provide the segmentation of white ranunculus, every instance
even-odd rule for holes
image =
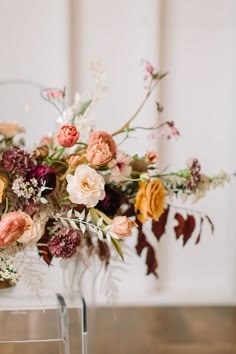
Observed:
[[[105,183],[104,178],[100,175],[92,168],[86,165],[79,165],[76,169],[74,175],[67,175],[67,183],[68,181],[67,189],[71,202],[78,204],[83,204],[90,208],[96,206],[99,200],[103,200],[105,198],[105,194],[104,187]]]

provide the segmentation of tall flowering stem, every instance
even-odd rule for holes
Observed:
[[[146,95],[143,100],[129,120],[119,129],[112,134],[112,136],[115,136],[128,131],[130,130],[130,125],[132,121],[136,118],[142,109],[145,105],[150,96],[158,84],[160,80],[166,76],[168,74],[166,73],[162,74],[156,73],[157,74],[152,74],[152,78],[146,94]]]

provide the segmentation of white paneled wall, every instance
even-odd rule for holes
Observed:
[[[0,0],[0,80],[15,78],[29,80],[52,86],[68,86],[70,100],[77,89],[82,93],[91,87],[92,83],[89,73],[89,65],[92,59],[100,57],[107,72],[108,95],[95,107],[97,127],[112,132],[128,119],[143,96],[142,72],[139,65],[142,58],[149,59],[158,68],[171,72],[162,84],[160,92],[154,93],[153,100],[159,95],[165,107],[164,117],[175,122],[181,132],[180,140],[159,146],[162,166],[174,162],[173,167],[181,167],[189,156],[198,156],[204,169],[210,174],[218,171],[219,166],[231,171],[235,170],[235,118],[235,108],[233,104],[233,69],[235,74],[235,62],[233,58],[233,45],[236,32],[234,22],[236,11],[235,0],[122,0],[118,1],[100,0],[55,0],[35,2],[24,0]],[[235,261],[236,235],[233,209],[235,202],[235,184],[224,190],[210,193],[207,199],[194,207],[206,211],[212,218],[216,227],[215,237],[206,228],[200,245],[189,244],[183,249],[180,243],[175,241],[171,232],[157,245],[154,240],[159,257],[159,280],[146,276],[142,260],[135,256],[128,258],[127,271],[122,277],[120,288],[120,302],[126,304],[222,302],[227,303],[235,300],[236,280]],[[27,125],[31,143],[54,126],[55,112],[44,103],[40,103],[35,89],[20,89],[0,85],[1,119],[19,119]],[[148,141],[147,134],[139,134],[124,147],[131,152],[144,152],[156,143]],[[158,118],[151,101],[140,116],[139,123],[150,125]],[[129,244],[134,245],[136,241],[131,239]]]

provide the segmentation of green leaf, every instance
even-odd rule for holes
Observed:
[[[90,100],[88,100],[82,103],[82,104],[81,108],[77,114],[77,115],[81,116],[82,115],[86,112],[87,108],[89,107],[92,102],[91,98]]]
[[[120,243],[117,239],[113,238],[111,238],[113,244],[116,250],[124,262],[124,257],[122,248],[121,247]]]
[[[159,80],[163,79],[168,73],[169,72],[166,72],[164,73],[159,76]]]

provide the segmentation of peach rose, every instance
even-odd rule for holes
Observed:
[[[130,219],[125,216],[118,216],[114,218],[112,224],[113,226],[112,231],[122,238],[122,237],[131,236],[132,234],[132,229],[133,227],[137,227],[137,225],[134,221]]]
[[[156,221],[157,221],[164,211],[165,194],[164,187],[162,183],[159,179],[154,179],[149,182],[139,182],[139,190],[136,196],[135,207],[139,221],[143,223],[146,222],[149,217]]]
[[[41,217],[40,214],[35,214],[32,221],[33,221],[32,225],[29,227],[17,241],[24,244],[34,244],[43,236],[45,232],[45,228],[46,222],[48,219],[49,218]]]
[[[8,182],[6,177],[4,176],[0,176],[0,203],[2,203],[3,199],[4,201],[5,192]]]
[[[25,132],[24,128],[19,125],[18,122],[14,121],[10,122],[0,122],[0,134],[1,134],[7,138],[11,138],[15,136],[15,135],[19,133],[23,133]]]
[[[105,197],[105,192],[104,188],[105,184],[104,178],[100,175],[92,168],[86,165],[79,165],[75,170],[75,174],[73,175],[68,174],[66,178],[68,183],[67,188],[71,202],[77,204],[83,204],[90,208],[94,207],[98,202],[99,200],[103,200]]]
[[[73,125],[62,125],[57,136],[58,142],[61,146],[66,147],[73,147],[79,138],[80,134],[77,130],[77,128]]]
[[[117,149],[116,144],[111,135],[105,132],[101,131],[96,131],[92,133],[91,133],[88,144],[87,152],[87,156],[88,162],[96,166],[101,166],[107,164],[112,158],[116,156],[116,153]]]
[[[156,152],[152,150],[153,151],[148,151],[145,156],[145,161],[148,163],[152,164],[157,162],[158,160],[158,156]]]
[[[104,143],[99,143],[91,146],[87,150],[87,159],[92,165],[97,166],[103,166],[107,164],[112,158],[113,156],[109,148],[108,144]]]
[[[6,247],[8,246],[20,238],[24,233],[26,231],[32,226],[32,220],[30,216],[23,212],[19,211],[14,211],[16,212],[11,212],[6,214],[2,216],[0,223],[0,247]]]

